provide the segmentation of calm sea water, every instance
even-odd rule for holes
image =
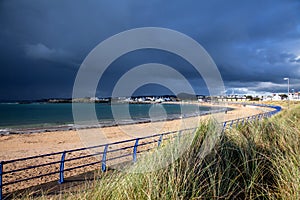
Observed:
[[[31,104],[0,104],[0,129],[11,128],[19,128],[42,127],[49,127],[53,126],[73,124],[72,105],[71,103],[54,104],[40,103],[33,103]],[[143,121],[148,120],[155,115],[156,110],[158,119],[162,108],[163,108],[168,119],[179,118],[182,114],[182,106],[183,106],[186,114],[191,116],[206,112],[210,110],[210,107],[206,107],[187,104],[180,105],[176,104],[161,104],[157,105],[153,104],[116,104],[114,108],[122,110],[124,106],[129,106],[129,111],[131,119],[137,121]],[[100,124],[107,124],[105,125],[113,124],[114,120],[111,109],[111,105],[107,104],[95,104],[95,108],[97,115]],[[84,111],[86,104],[82,103],[80,106]],[[155,109],[155,106],[159,106],[160,109]],[[125,117],[123,121],[126,121]]]

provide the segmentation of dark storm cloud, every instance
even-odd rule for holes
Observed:
[[[290,77],[292,86],[298,91],[300,82],[300,5],[299,1],[176,1],[163,1],[159,0],[145,1],[81,1],[67,0],[63,1],[15,0],[2,0],[0,4],[0,61],[1,65],[0,84],[0,99],[42,98],[52,96],[69,97],[72,92],[72,87],[78,68],[88,53],[100,42],[117,33],[133,28],[149,26],[156,26],[174,29],[190,36],[199,42],[208,52],[217,64],[229,93],[233,90],[244,92],[285,92],[285,83],[282,77]],[[145,55],[139,57],[140,61],[136,61],[134,56],[123,59],[123,65],[133,66],[139,63],[155,61],[176,66],[192,83],[198,93],[205,93],[205,85],[192,70],[190,66],[175,59],[169,60],[166,54],[156,55],[150,58]],[[121,70],[117,62],[106,76],[115,81],[125,70]],[[101,90],[110,90],[109,87]],[[103,92],[109,95],[109,91]]]

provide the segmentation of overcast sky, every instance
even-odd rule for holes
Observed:
[[[115,34],[129,29],[141,27],[162,27],[172,29],[183,33],[191,37],[201,44],[214,60],[222,76],[228,94],[235,93],[258,94],[281,92],[286,92],[287,84],[283,77],[290,77],[291,89],[300,90],[300,1],[285,0],[279,1],[274,0],[230,1],[169,1],[155,0],[149,1],[131,0],[109,1],[91,0],[87,1],[71,0],[1,0],[0,5],[0,99],[34,99],[54,97],[71,97],[76,74],[81,64],[90,51],[102,41]],[[109,96],[114,85],[121,76],[132,67],[143,64],[153,62],[177,66],[178,70],[189,80],[197,94],[207,94],[205,86],[201,78],[195,76],[191,66],[183,60],[170,53],[156,50],[144,50],[130,53],[119,58],[112,64],[102,80],[111,83],[99,89],[97,95],[104,96]],[[139,90],[139,94],[164,93],[168,91],[155,85],[149,85]]]

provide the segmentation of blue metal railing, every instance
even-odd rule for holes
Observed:
[[[106,157],[108,148],[108,144],[106,145],[105,146],[102,158],[102,168],[101,168],[104,173],[106,170]]]
[[[5,161],[0,161],[0,200],[3,200],[3,187],[14,184],[48,176],[58,175],[59,180],[57,181],[61,184],[64,183],[65,173],[74,170],[90,166],[101,165],[101,169],[103,172],[107,171],[107,161],[111,161],[120,160],[125,158],[129,159],[132,155],[132,162],[136,162],[138,154],[148,151],[156,147],[160,147],[163,140],[167,140],[172,138],[178,137],[179,141],[183,133],[189,131],[195,131],[195,128],[191,128],[178,131],[175,131],[143,137],[130,139],[106,144],[82,148],[74,149],[66,151],[52,153]],[[255,115],[244,118],[229,120],[222,123],[223,131],[228,128],[232,128],[235,124],[237,128],[239,124],[243,125],[247,123],[269,117],[281,111],[281,107],[279,106],[255,104],[251,104],[252,106],[256,106],[273,108],[274,110],[260,114]],[[26,177],[13,180],[14,181],[5,180],[7,175],[12,175],[19,172],[38,169],[42,167],[48,167],[51,166],[55,166],[54,170],[44,174],[40,174],[35,176],[31,176],[31,173],[25,173]],[[8,171],[4,170],[6,165],[22,162],[26,162],[25,165],[29,161],[38,159],[47,158],[53,161],[53,157],[58,157],[56,161],[47,162],[42,164],[30,165],[26,167],[22,167],[9,170]],[[88,163],[83,164],[79,163],[71,165],[70,167],[66,168],[66,164],[69,163],[90,158],[95,156],[102,156],[102,158],[95,161],[88,160]],[[88,150],[94,150],[94,153],[85,153],[84,155],[68,158],[72,154],[82,152]],[[145,149],[139,150],[138,147],[145,147]],[[119,153],[125,150],[125,154]],[[117,146],[122,144],[122,148]],[[109,148],[118,147],[110,150]],[[147,145],[153,145],[147,148]],[[112,155],[108,158],[108,154]],[[127,146],[123,145],[127,143]],[[153,144],[157,143],[157,145]]]

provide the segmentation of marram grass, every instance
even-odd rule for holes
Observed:
[[[163,155],[159,157],[147,156],[140,158],[136,164],[130,167],[130,170],[137,170],[149,169],[149,165],[165,163],[166,159],[172,163],[155,171],[143,173],[128,173],[120,171],[105,174],[102,178],[84,186],[77,192],[58,195],[50,198],[66,199],[296,199],[300,199],[300,106],[293,106],[289,110],[285,110],[273,117],[260,122],[249,123],[235,128],[226,130],[217,140],[215,145],[204,158],[199,152],[203,143],[205,136],[213,134],[218,130],[218,126],[212,120],[201,124],[192,142],[177,160],[178,153],[173,144],[186,145],[187,138],[164,145],[150,153]],[[45,199],[49,198],[45,193],[40,199]],[[23,199],[30,199],[30,196],[24,196]]]

